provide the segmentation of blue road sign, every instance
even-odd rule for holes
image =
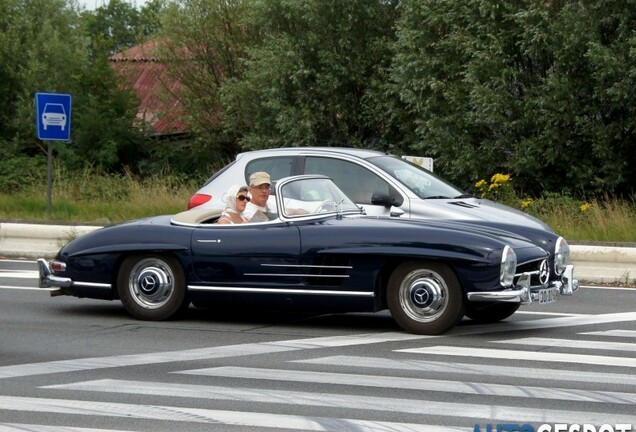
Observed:
[[[71,114],[71,96],[66,94],[36,93],[36,119],[37,137],[41,140],[45,140],[70,141]]]

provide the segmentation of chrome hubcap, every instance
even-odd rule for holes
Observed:
[[[148,309],[157,309],[164,305],[170,298],[174,290],[174,276],[172,271],[168,265],[158,258],[148,258],[141,261],[134,266],[130,274],[128,287],[133,299],[141,306]]]
[[[412,319],[421,322],[429,322],[434,320],[443,313],[447,306],[448,302],[448,289],[443,279],[435,272],[427,270],[417,270],[408,274],[404,279],[400,287],[400,300],[403,311]]]

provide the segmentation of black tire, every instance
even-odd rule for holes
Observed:
[[[189,306],[185,278],[182,267],[177,259],[171,256],[156,254],[146,254],[126,257],[120,267],[117,280],[117,288],[120,299],[126,310],[137,319],[155,321],[170,319],[183,311]]]
[[[417,334],[432,335],[440,334],[453,327],[464,315],[466,302],[464,292],[454,271],[447,265],[439,263],[423,262],[407,262],[398,266],[393,272],[388,282],[387,293],[387,300],[390,312],[394,320],[406,331]]]
[[[506,319],[515,313],[520,308],[520,303],[504,303],[472,302],[467,305],[465,316],[475,321],[481,323],[494,323]]]

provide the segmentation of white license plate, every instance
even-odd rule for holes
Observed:
[[[556,301],[558,290],[557,288],[551,288],[549,289],[542,289],[538,291],[538,300],[539,304],[548,304]]]

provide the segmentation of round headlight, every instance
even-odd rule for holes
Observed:
[[[555,246],[554,259],[554,269],[557,275],[561,275],[566,269],[566,267],[569,263],[569,259],[570,251],[569,246],[567,242],[563,237],[559,237],[556,242]]]
[[[517,259],[516,255],[514,251],[510,246],[506,245],[503,250],[501,262],[500,273],[500,284],[505,287],[512,286],[513,283],[517,265]]]

